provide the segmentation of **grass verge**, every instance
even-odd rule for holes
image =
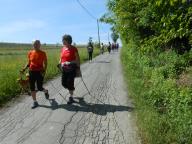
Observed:
[[[156,55],[149,56],[143,55],[136,51],[137,47],[134,43],[129,43],[123,47],[121,54],[121,59],[123,66],[124,72],[124,76],[128,84],[129,94],[134,100],[136,108],[136,112],[137,124],[139,128],[143,144],[192,144],[192,90],[191,86],[187,85],[178,85],[177,81],[180,76],[179,75],[184,71],[191,69],[190,65],[186,70],[185,67],[187,66],[186,61],[192,54],[187,55],[179,56],[172,52],[173,51],[160,53]]]

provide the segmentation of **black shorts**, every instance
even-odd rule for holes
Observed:
[[[43,91],[44,90],[43,86],[43,82],[44,78],[40,71],[29,71],[29,77],[30,89],[31,91],[35,91],[35,83],[37,85],[37,89],[40,91]]]
[[[74,66],[73,68],[69,70],[70,69],[61,68],[63,69],[62,72],[62,79],[61,79],[63,87],[68,89],[69,90],[75,90],[74,84],[74,80],[76,75],[76,67]]]

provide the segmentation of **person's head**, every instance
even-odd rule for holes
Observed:
[[[62,41],[64,45],[71,45],[72,43],[72,39],[71,35],[66,34],[62,37]]]
[[[35,40],[33,43],[33,47],[35,50],[39,50],[41,46],[40,40]]]

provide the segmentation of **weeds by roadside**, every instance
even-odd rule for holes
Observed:
[[[190,83],[191,81],[191,67],[188,63],[188,59],[192,56],[190,55],[183,55],[179,56],[173,51],[163,52],[153,56],[142,55],[138,52],[134,51],[131,47],[136,47],[133,42],[128,45],[124,45],[122,52],[122,61],[126,79],[127,81],[130,95],[135,101],[137,109],[138,125],[141,131],[141,135],[143,143],[150,144],[169,144],[173,143],[184,144],[192,144],[192,88]]]

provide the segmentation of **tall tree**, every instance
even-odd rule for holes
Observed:
[[[115,32],[114,31],[111,35],[111,37],[114,43],[116,43],[119,37],[119,35]]]

